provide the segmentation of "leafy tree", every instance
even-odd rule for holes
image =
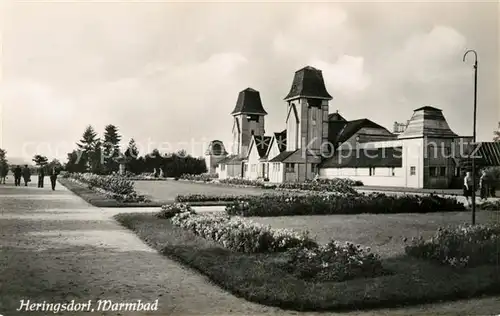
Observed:
[[[500,142],[500,122],[498,122],[498,130],[494,131],[494,139],[492,139],[496,142]]]
[[[67,154],[67,162],[65,165],[64,169],[69,172],[73,173],[74,172],[84,172],[86,169],[86,162],[81,159],[81,156],[83,152],[78,150],[73,150],[72,152]]]
[[[118,134],[118,130],[116,126],[110,124],[105,127],[104,139],[104,143],[102,145],[102,149],[104,156],[104,166],[107,172],[118,171],[119,165],[115,160],[120,154],[119,144],[122,137]]]
[[[1,149],[0,147],[0,175],[6,175],[9,169],[9,166],[7,158],[7,153],[5,149]]]
[[[37,166],[42,167],[48,164],[48,158],[46,156],[38,155],[39,154],[35,155],[33,159],[32,160],[35,164]]]

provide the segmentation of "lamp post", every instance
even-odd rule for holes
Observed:
[[[477,99],[477,79],[478,63],[477,52],[474,50],[469,50],[465,52],[463,58],[463,62],[465,62],[468,53],[473,53],[475,58],[474,65],[474,100],[473,121],[473,143],[476,144],[476,131]],[[473,180],[472,195],[472,223],[474,226],[476,219],[476,173],[475,158],[471,155],[472,163],[472,176]]]

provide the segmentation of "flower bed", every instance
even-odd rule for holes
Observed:
[[[297,248],[290,251],[290,257],[285,265],[285,269],[293,275],[302,279],[313,281],[343,281],[359,277],[374,277],[384,274],[381,260],[379,256],[370,252],[370,248],[363,248],[359,245],[355,245],[351,243],[340,244],[331,240],[331,242],[311,249]]]
[[[491,210],[493,211],[500,210],[500,200],[495,200],[497,201],[488,201],[481,203],[477,205],[478,208],[484,210]]]
[[[175,203],[173,204],[164,205],[163,204],[162,209],[158,214],[157,212],[156,217],[164,219],[173,217],[177,214],[184,213],[195,214],[194,210],[192,209],[190,205],[182,203]]]
[[[265,195],[253,197],[244,201],[235,201],[226,207],[226,212],[230,215],[249,216],[277,216],[310,215],[351,214],[371,213],[375,214],[394,213],[422,213],[452,211],[466,211],[464,205],[451,198],[445,198],[432,195],[426,196],[389,196],[382,194],[374,194],[354,196],[346,195],[347,196],[338,195],[320,194],[296,195],[279,194],[275,195]]]
[[[433,237],[429,240],[425,240],[421,237],[417,238],[413,238],[409,244],[405,246],[405,251],[408,255],[419,258],[426,259],[438,262],[442,264],[457,267],[473,267],[486,264],[497,265],[500,261],[500,225],[473,225],[465,224],[455,227],[439,228]]]
[[[188,195],[177,195],[175,199],[176,202],[204,202],[221,201],[226,202],[239,201],[248,200],[255,196],[251,195],[216,195],[194,194],[190,194]]]
[[[112,175],[103,176],[94,174],[86,173],[83,174],[79,173],[68,174],[68,178],[86,185],[91,189],[121,202],[149,202],[144,196],[139,194],[135,191],[133,182],[120,176]]]
[[[269,189],[273,189],[277,187],[275,186],[277,185],[269,184],[267,182],[256,180],[252,180],[241,178],[230,178],[226,179],[222,179],[218,181],[218,183],[228,185],[240,186],[251,187],[257,187]]]
[[[173,224],[188,230],[204,238],[214,240],[230,250],[249,253],[276,252],[282,252],[292,248],[299,247],[305,248],[317,246],[316,242],[309,238],[307,233],[300,234],[290,230],[284,229],[273,229],[269,226],[266,226],[240,219],[218,214],[202,215],[194,214],[191,212],[183,212],[175,215],[172,219]]]
[[[356,195],[359,193],[353,187],[360,184],[359,180],[358,182],[348,179],[344,179],[336,178],[334,179],[319,179],[310,181],[300,182],[292,182],[282,183],[277,186],[278,189],[286,189],[299,190],[316,191],[337,192],[343,194],[349,194]]]
[[[204,174],[200,174],[196,175],[192,174],[185,174],[181,175],[180,179],[185,180],[201,182],[210,182],[218,178],[218,174],[210,174],[206,173]]]

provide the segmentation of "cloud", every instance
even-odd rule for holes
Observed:
[[[334,64],[318,60],[313,60],[310,64],[315,67],[322,70],[324,79],[327,87],[331,87],[333,91],[347,95],[360,92],[366,89],[371,83],[370,75],[364,72],[364,61],[363,57],[358,57],[343,55]]]

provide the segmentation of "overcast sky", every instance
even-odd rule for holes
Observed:
[[[451,128],[460,135],[472,135],[473,57],[465,64],[461,59],[466,49],[473,48],[479,52],[478,139],[490,141],[500,119],[499,80],[499,9],[497,3],[369,3],[220,3],[216,4],[200,3],[118,2],[56,3],[44,2],[16,3],[2,0],[2,80],[0,84],[3,121],[1,144],[11,156],[35,155],[35,151],[66,160],[66,154],[80,137],[86,125],[91,124],[101,134],[106,123],[117,125],[126,143],[132,136],[143,150],[152,149],[162,142],[170,142],[171,150],[183,147],[197,155],[202,155],[202,146],[181,145],[182,142],[201,142],[221,138],[229,148],[232,124],[232,112],[239,91],[251,87],[259,91],[266,111],[266,132],[284,130],[286,107],[283,98],[289,90],[295,71],[307,65],[321,69],[331,96],[330,112],[337,110],[347,119],[368,118],[392,130],[393,122],[410,120],[413,109],[426,105],[442,108]]]

